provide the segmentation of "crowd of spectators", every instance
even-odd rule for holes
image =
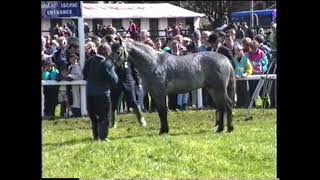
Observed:
[[[129,33],[130,37],[135,40],[139,41],[163,53],[169,53],[176,56],[180,56],[205,51],[214,51],[223,54],[229,59],[235,70],[236,77],[241,78],[250,75],[266,73],[273,59],[272,54],[272,50],[276,50],[276,23],[269,29],[250,29],[245,22],[241,23],[232,23],[222,30],[204,31],[196,28],[191,34],[190,31],[182,31],[182,24],[178,24],[173,27],[168,27],[167,32],[165,37],[150,37],[148,31],[138,29],[136,25],[130,19],[130,25],[126,30],[122,28],[118,30],[110,25],[97,25],[97,29],[91,30],[86,23],[84,28],[86,41],[85,49],[87,59],[93,55],[98,44],[104,41],[108,41],[116,36],[117,31],[124,37]],[[77,29],[73,22],[59,27],[59,24],[52,29],[52,39],[50,35],[42,37],[42,80],[65,80],[69,81],[82,79],[82,75],[79,60],[79,48],[77,43],[69,43],[68,39],[71,37],[77,37]],[[54,118],[55,107],[59,102],[61,105],[60,115],[64,117],[69,117],[80,116],[80,97],[79,86],[73,85],[59,86],[44,86],[45,106],[45,116],[50,119]],[[183,94],[169,95],[168,106],[170,110],[184,110],[197,105],[190,102],[196,102],[196,95],[200,90],[193,90],[195,91]],[[247,107],[254,90],[257,85],[258,81],[237,81],[236,97],[237,101],[236,106],[240,108]],[[214,103],[204,88],[202,89],[203,103],[203,108],[210,108],[215,107]],[[144,102],[144,111],[155,111],[155,106],[148,93],[145,93]],[[270,107],[275,108],[275,99],[274,94],[270,94],[271,103]]]

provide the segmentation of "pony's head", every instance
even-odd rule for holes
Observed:
[[[118,36],[114,38],[110,44],[111,44],[111,51],[112,51],[110,56],[111,58],[115,63],[118,66],[122,65],[126,60],[127,62],[128,57],[128,53],[126,47],[124,43],[124,39],[119,35],[116,35]]]

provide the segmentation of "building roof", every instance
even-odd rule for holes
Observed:
[[[130,3],[126,4],[95,4],[83,3],[83,17],[89,19],[97,18],[97,19],[101,18],[106,19],[110,18],[111,19],[136,18],[167,18],[198,17],[202,17],[206,15],[181,8],[168,3],[154,3],[134,4]]]

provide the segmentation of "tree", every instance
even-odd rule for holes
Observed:
[[[231,6],[233,2],[231,1],[178,1],[180,7],[196,12],[200,13],[204,13],[208,19],[213,28],[215,28],[222,25],[224,21],[228,21],[227,16],[229,12]],[[177,3],[168,2],[175,5],[177,5]]]

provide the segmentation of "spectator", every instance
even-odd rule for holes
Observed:
[[[241,24],[241,28],[245,33],[245,37],[248,37],[247,34],[248,27],[246,22],[242,22]]]
[[[66,46],[67,48],[67,41],[65,37],[60,37],[58,40],[59,46],[58,50],[54,53],[53,58],[54,58],[53,61],[57,66],[58,70],[59,70],[64,66],[68,66],[69,62],[68,61],[68,56],[69,56]]]
[[[194,47],[193,46],[192,44],[191,46],[192,40],[191,39],[187,37],[183,37],[183,44],[182,45],[187,48],[186,49],[185,51],[182,51],[182,54],[185,55],[187,54],[191,54]]]
[[[246,55],[250,61],[251,64],[253,68],[253,75],[265,74],[263,73],[265,73],[267,69],[268,63],[267,57],[261,49],[259,49],[259,43],[256,41],[254,40],[250,42],[248,54],[247,52]],[[250,96],[251,98],[257,85],[259,80],[251,80],[252,81],[249,81]],[[260,96],[262,95],[262,91],[260,91]],[[254,105],[252,106],[255,106],[255,102]],[[245,44],[245,42],[242,43]]]
[[[42,42],[41,46],[42,54],[43,54],[46,48],[46,38],[45,37],[41,37],[41,44]]]
[[[58,44],[57,39],[56,41],[55,39],[51,41],[51,48],[53,52],[52,54],[53,54],[57,51],[59,47],[59,42]]]
[[[176,100],[176,104],[170,103],[172,107],[169,109],[173,108],[172,109],[186,110],[187,106],[188,99],[189,93],[184,93],[184,94],[172,95],[169,96],[169,102],[172,101],[173,101],[173,96]],[[182,55],[182,54],[181,50],[179,46],[180,46],[180,42],[179,42],[176,40],[174,40],[171,45],[172,53],[174,55],[178,56]]]
[[[174,35],[174,40],[178,41],[180,43],[178,45],[179,51],[180,55],[179,53],[180,56],[182,52],[187,50],[185,46],[183,46],[183,36],[181,35],[176,35],[175,37]]]
[[[173,37],[172,34],[173,29],[169,26],[165,29],[166,33],[166,36],[169,37]]]
[[[89,58],[96,55],[96,47],[95,43],[94,43],[91,41],[87,43],[85,47],[86,47],[85,50],[86,59],[90,59]]]
[[[227,35],[230,36],[233,41],[236,39],[236,32],[234,28],[232,28],[228,30]]]
[[[68,77],[71,79],[69,80],[81,80],[82,78],[81,68],[79,62],[78,64],[79,58],[76,54],[71,54],[70,56],[70,60],[71,64],[68,69],[69,75],[68,73]],[[72,109],[72,113],[74,117],[79,117],[81,116],[80,105],[80,87],[77,85],[72,85],[72,103],[71,107]]]
[[[259,43],[255,40],[253,40],[250,45],[250,50],[248,54],[247,54],[253,67],[253,74],[263,74],[265,73],[267,69],[268,61],[267,57],[263,51],[258,47],[260,46]]]
[[[245,77],[252,74],[252,67],[250,61],[249,61],[247,56],[244,56],[243,47],[238,43],[236,43],[235,47],[235,51],[236,53],[234,61],[235,63],[235,70],[236,78],[240,78]],[[240,108],[244,108],[248,107],[250,99],[249,94],[250,94],[249,89],[248,81],[246,80],[241,80],[237,81],[236,91],[237,97],[237,107]]]
[[[270,47],[264,44],[264,38],[261,34],[257,34],[254,39],[259,43],[259,49],[261,49],[265,54],[267,56],[268,64],[269,74],[274,73],[275,64],[273,63],[272,52]],[[273,82],[272,85],[271,89],[270,94],[267,94],[270,96],[270,100],[271,108],[274,108],[275,106],[275,85],[274,87],[275,82]],[[263,101],[266,103],[267,107],[268,107],[269,102],[267,101]]]
[[[162,46],[163,48],[162,44],[162,40],[161,39],[157,39],[155,40],[154,49],[161,52],[165,52],[166,51],[162,50]]]
[[[58,98],[57,100],[59,87],[54,85],[52,86],[44,86],[43,90],[44,94],[44,112],[45,116],[44,119],[54,120],[55,108],[57,104],[58,100]],[[49,61],[46,61],[43,66],[42,71],[42,80],[56,80],[57,77],[59,73],[58,68],[57,70],[54,66],[54,63]]]
[[[113,34],[111,35],[116,34],[116,28],[115,28],[111,26],[113,25],[109,24],[106,29],[106,34],[110,35]]]
[[[59,89],[58,98],[58,102],[61,103],[61,106],[65,107],[60,109],[63,111],[60,111],[60,116],[65,118],[73,116],[72,115],[72,113],[67,93],[67,86],[65,85],[60,85]],[[61,67],[61,70],[56,79],[58,81],[66,81],[71,79],[69,78],[68,77],[68,71],[67,67]]]
[[[199,30],[196,30],[192,33],[191,38],[192,36],[192,40],[189,45],[190,46],[187,46],[188,51],[190,54],[194,53],[198,53],[200,51],[199,49],[201,45],[201,34]],[[202,91],[199,87],[198,89],[191,91],[191,99],[192,105],[193,107],[197,107],[197,103],[198,105],[198,107],[201,108],[201,104],[199,104],[200,103],[196,101],[198,100],[197,96],[202,96]],[[185,109],[184,107],[183,105],[183,109]],[[178,97],[179,99],[179,94]]]
[[[254,37],[254,41],[255,39],[259,44],[259,49],[261,49],[265,54],[266,55],[269,62],[272,60],[271,48],[264,44],[264,36],[262,34],[258,34]]]
[[[140,35],[140,41],[143,42],[144,42],[149,39],[152,40],[149,38],[149,34],[147,30],[141,30]]]
[[[265,37],[266,39],[266,35],[263,28],[259,28],[258,30],[258,34],[262,35],[264,39]]]
[[[59,35],[57,36],[61,35],[59,33],[59,25],[60,24],[56,23],[52,30],[52,35],[54,36],[55,35]]]
[[[154,44],[152,40],[150,38],[146,38],[148,39],[144,40],[144,44],[145,44],[151,47],[152,48],[154,48]]]
[[[181,35],[181,33],[180,29],[178,25],[174,25],[174,29],[172,31],[172,36],[174,36],[174,37],[178,35]]]
[[[85,38],[88,38],[90,31],[90,27],[89,29],[88,23],[85,22],[84,25]]]
[[[209,47],[208,38],[210,34],[211,33],[207,31],[203,31],[201,35],[201,46],[199,48],[199,52],[205,51],[209,51]]]
[[[230,34],[228,34],[225,38],[223,45],[230,49],[232,52],[233,57],[235,55],[234,44],[234,40]]]
[[[167,37],[166,40],[165,44],[163,46],[164,48],[162,50],[170,54],[172,54],[171,49],[171,44],[173,40],[173,38],[169,37]]]
[[[129,25],[127,33],[129,32],[131,38],[135,40],[137,40],[138,36],[137,38],[138,35],[138,32],[136,24],[132,21],[134,20],[129,20]]]
[[[74,54],[78,56],[79,56],[79,48],[77,44],[70,44],[68,48],[68,53],[70,57],[73,53]]]
[[[199,52],[208,51],[210,51],[210,44],[208,42],[208,38],[210,34],[211,33],[207,31],[203,31],[201,35],[201,46],[199,48]],[[204,108],[208,107],[212,107],[214,106],[211,97],[206,89],[207,88],[202,88],[202,98],[203,106]]]
[[[192,36],[192,43],[191,41],[190,46],[189,48],[191,53],[195,53],[199,52],[199,48],[201,45],[201,34],[199,30],[197,30],[193,32],[191,38]]]
[[[247,30],[246,37],[250,37],[249,38],[253,39],[256,34],[255,30],[251,28],[248,28]]]
[[[239,43],[241,43],[241,40],[245,38],[245,32],[239,24],[237,31],[236,30],[235,40]]]
[[[71,21],[71,23],[67,23],[67,27],[70,31],[71,32],[71,36],[74,36],[72,37],[77,36],[75,37],[79,36],[77,34],[77,28],[75,24],[74,25],[74,21]]]
[[[99,37],[103,37],[106,36],[109,32],[108,33],[108,28],[104,25],[100,31],[101,32],[101,36]]]
[[[247,53],[251,51],[250,46],[252,42],[252,39],[248,37],[247,37],[243,39],[241,43],[242,43],[243,47],[244,54],[245,53]]]

